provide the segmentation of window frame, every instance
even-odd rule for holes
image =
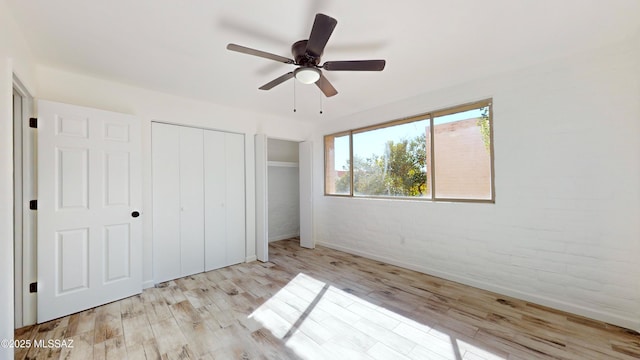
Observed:
[[[343,197],[354,197],[353,192],[353,182],[354,178],[353,173],[353,167],[351,163],[351,159],[353,158],[352,130],[347,130],[323,136],[323,140],[324,166],[323,174],[324,182],[323,180],[324,192],[324,196]],[[327,138],[331,137],[335,139],[335,138],[344,136],[348,134],[349,140],[349,159],[350,185],[349,194],[335,194],[327,193],[327,172],[326,172],[328,161],[327,157],[328,153],[327,148]]]
[[[490,98],[482,100],[476,101],[454,106],[380,123],[338,132],[323,136],[324,168],[324,187],[323,191],[325,196],[348,198],[360,198],[406,200],[442,202],[485,203],[495,204],[495,196],[494,135],[493,110],[493,99]],[[428,167],[430,182],[430,189],[431,197],[389,196],[361,195],[354,195],[353,143],[353,135],[366,132],[423,120],[429,119],[430,129],[429,131],[430,143]],[[435,145],[434,118],[471,110],[483,107],[489,107],[489,138],[491,199],[485,199],[449,198],[436,196],[436,183],[435,164],[436,160],[435,151]],[[333,194],[327,192],[327,165],[329,162],[327,148],[327,138],[333,138],[345,136],[348,135],[349,141],[349,157],[350,189],[349,194]]]

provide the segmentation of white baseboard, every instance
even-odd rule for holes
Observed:
[[[255,255],[251,256],[246,257],[245,262],[252,262],[257,260],[257,256]]]
[[[640,320],[627,318],[618,315],[565,302],[561,300],[550,298],[505,287],[441,271],[420,265],[407,263],[398,260],[335,244],[318,241],[315,243],[318,245],[375,260],[449,280],[526,301],[597,320],[640,332]]]
[[[268,241],[271,242],[282,240],[291,239],[297,237],[299,237],[299,232],[296,233],[284,235],[278,235],[273,237],[269,237]]]
[[[155,286],[155,284],[153,280],[147,280],[142,283],[142,289],[144,289],[151,288]]]

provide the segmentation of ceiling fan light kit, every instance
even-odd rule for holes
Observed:
[[[265,58],[283,63],[298,66],[295,70],[287,73],[267,83],[258,89],[263,90],[268,90],[294,77],[303,84],[315,83],[326,97],[335,96],[338,92],[322,73],[321,69],[328,71],[382,71],[386,64],[385,60],[362,60],[340,61],[329,61],[319,65],[325,47],[337,23],[336,19],[326,15],[318,13],[315,17],[314,23],[308,40],[301,40],[294,43],[291,48],[293,59],[235,44],[228,44],[227,49],[233,51]]]
[[[320,70],[316,68],[308,67],[299,67],[294,72],[294,77],[300,82],[304,84],[310,84],[314,83],[320,79]]]

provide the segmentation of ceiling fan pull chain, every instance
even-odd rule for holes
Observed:
[[[293,112],[296,112],[296,83],[294,80],[293,85]]]
[[[323,105],[322,92],[318,92],[319,98],[319,106],[320,108],[319,112],[322,116],[323,112],[322,105]],[[320,81],[323,82],[323,80],[321,77]]]

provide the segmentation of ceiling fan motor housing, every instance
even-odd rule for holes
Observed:
[[[297,65],[304,66],[316,67],[320,61],[320,57],[315,57],[310,55],[306,52],[307,44],[308,40],[301,40],[294,43],[291,48],[292,54],[294,58]]]

